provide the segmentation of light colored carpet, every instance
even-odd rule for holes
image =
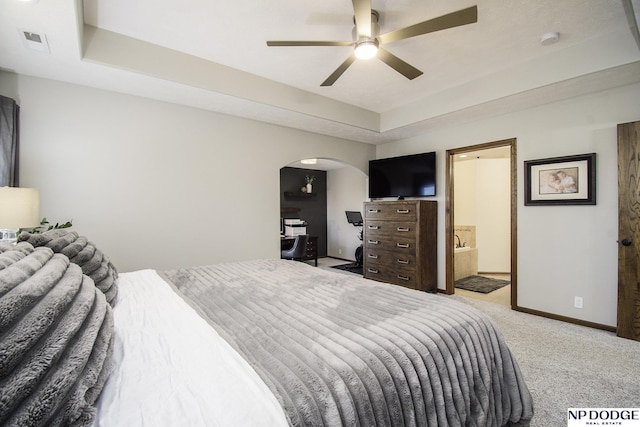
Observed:
[[[519,364],[534,400],[535,412],[531,427],[566,426],[567,408],[640,408],[640,342],[619,338],[613,333],[553,320],[537,316],[516,312],[505,306],[454,295],[447,296],[443,298],[454,298],[475,307],[488,315],[502,333]]]

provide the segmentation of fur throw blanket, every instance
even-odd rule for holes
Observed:
[[[79,236],[77,232],[64,229],[54,229],[43,233],[33,234],[26,232],[22,232],[19,236],[18,240],[27,242],[36,247],[44,246],[50,248],[56,253],[61,253],[67,256],[71,262],[78,265],[82,268],[82,272],[91,278],[95,284],[105,295],[107,302],[113,306],[117,295],[117,282],[118,274],[116,269],[107,256],[83,236]]]
[[[16,245],[0,244],[0,425],[13,426],[90,426],[95,415],[94,404],[108,376],[113,336],[113,318],[111,306],[107,302],[104,294],[97,289],[92,279],[85,275],[80,267],[70,262],[68,257],[45,247],[35,248],[30,243],[22,242]]]

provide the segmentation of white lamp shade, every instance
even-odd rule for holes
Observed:
[[[15,229],[37,227],[40,223],[40,212],[39,191],[32,188],[6,187],[0,187],[0,229]]]

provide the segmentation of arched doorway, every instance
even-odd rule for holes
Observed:
[[[315,163],[292,162],[281,168],[280,193],[280,212],[282,218],[299,218],[308,222],[308,231],[319,230],[318,243],[319,256],[350,260],[355,260],[355,252],[361,242],[358,237],[358,230],[347,222],[345,211],[360,211],[367,196],[368,177],[363,171],[350,164],[335,159],[317,158]],[[302,191],[306,176],[316,175],[312,187],[312,196]],[[311,212],[318,208],[323,212]]]

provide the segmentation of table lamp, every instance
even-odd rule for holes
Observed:
[[[32,228],[40,225],[39,212],[39,194],[38,190],[31,188],[9,187],[0,187],[0,243],[5,242],[16,243],[20,228]]]

